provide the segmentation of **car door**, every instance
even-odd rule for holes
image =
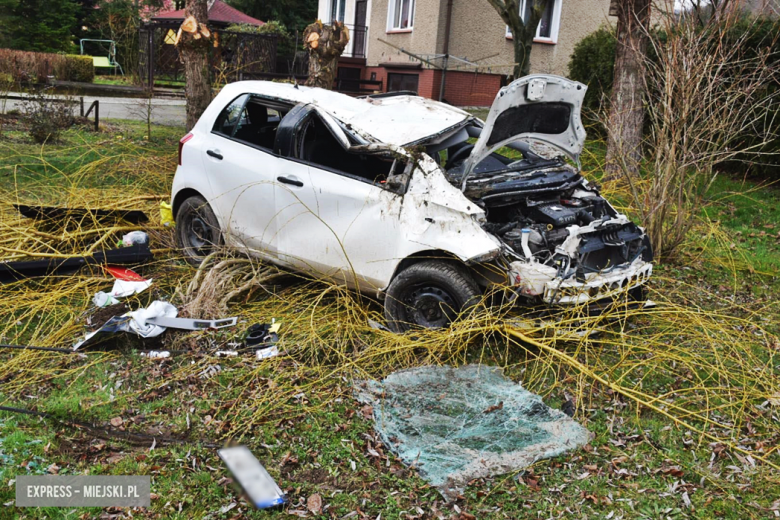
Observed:
[[[300,145],[283,163],[275,197],[277,210],[278,252],[280,260],[300,270],[369,292],[385,288],[397,263],[397,252],[402,196],[388,190],[382,182],[395,166],[392,159],[371,157],[365,160],[367,170],[364,177],[343,170],[350,169],[360,174],[360,156],[350,157],[343,146],[348,140],[332,120],[327,121],[327,116],[312,109],[305,124],[298,128],[295,141]],[[344,159],[353,160],[349,165],[339,163]]]
[[[274,257],[276,249],[275,185],[280,159],[272,151],[273,136],[261,137],[262,129],[268,129],[268,119],[279,119],[279,110],[264,106],[262,98],[245,94],[235,99],[227,105],[216,121],[203,152],[203,156],[214,196],[211,202],[224,230],[228,230],[225,237],[230,246],[251,251],[264,257]],[[262,118],[262,111],[251,110],[253,106],[266,109],[266,118]],[[276,115],[268,118],[272,110]]]

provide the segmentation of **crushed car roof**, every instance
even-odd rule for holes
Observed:
[[[347,95],[318,88],[314,88],[290,84],[261,81],[242,81],[226,85],[223,90],[238,96],[245,93],[255,94],[296,103],[309,103],[319,107],[359,132],[373,137],[379,142],[400,146],[411,144],[439,134],[451,128],[462,124],[472,117],[469,113],[445,104],[421,97],[404,95],[381,98],[354,98]]]

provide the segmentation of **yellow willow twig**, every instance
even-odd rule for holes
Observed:
[[[745,449],[734,443],[723,440],[689,423],[653,404],[652,400],[648,400],[640,393],[616,384],[597,374],[574,358],[560,351],[512,329],[506,329],[507,334],[542,350],[563,361],[568,365],[576,368],[588,377],[617,393],[630,399],[640,405],[656,412],[670,419],[674,422],[714,442],[724,443],[732,450],[757,458],[776,470],[780,470],[780,465],[773,463],[764,456],[750,450]],[[706,419],[701,417],[697,419]]]

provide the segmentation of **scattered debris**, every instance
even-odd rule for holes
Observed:
[[[150,351],[147,353],[141,353],[141,357],[146,357],[151,360],[166,359],[171,357],[170,351]]]
[[[264,348],[256,350],[256,356],[258,360],[266,359],[278,356],[279,354],[278,346],[274,345],[269,347]]]
[[[112,295],[99,290],[95,295],[92,300],[95,306],[99,308],[103,308],[115,305],[121,302]]]
[[[222,371],[222,367],[219,365],[211,365],[205,369],[197,376],[201,379],[209,379],[220,373]]]
[[[245,335],[245,344],[248,349],[254,349],[258,360],[270,358],[279,355],[278,347],[276,344],[278,341],[278,334],[281,324],[272,319],[272,324],[257,324],[250,326]]]
[[[275,322],[274,318],[271,324],[256,324],[249,327],[246,332],[244,341],[247,348],[254,349],[265,349],[275,345],[278,341],[278,334],[281,324]]]
[[[96,265],[115,264],[119,265],[140,264],[152,259],[153,255],[147,244],[137,244],[133,246],[98,252],[90,256],[74,256],[70,258],[50,258],[42,260],[21,261],[0,263],[0,283],[7,283],[27,278],[54,275],[71,274],[86,265]]]
[[[256,507],[262,509],[274,507],[285,503],[286,499],[282,491],[265,469],[246,446],[240,446],[218,450],[218,454]]]
[[[128,247],[138,244],[148,244],[148,236],[146,232],[140,231],[132,231],[132,232],[125,234],[120,242],[121,246]]]
[[[97,330],[86,335],[84,339],[74,345],[73,350],[77,350],[82,347],[94,337],[99,334],[122,332],[131,332],[145,338],[150,338],[158,336],[164,332],[166,328],[151,322],[150,319],[156,317],[175,317],[178,311],[175,306],[167,302],[159,301],[154,301],[148,307],[129,312],[121,316],[116,316],[111,318],[107,321]]]
[[[527,467],[537,460],[552,457],[586,444],[592,437],[589,431],[561,412],[547,407],[541,398],[505,377],[499,368],[470,364],[460,368],[433,366],[415,368],[393,373],[382,382],[366,381],[357,384],[358,401],[370,405],[377,430],[385,445],[405,463],[418,469],[423,477],[440,491],[446,500],[452,501],[461,493],[470,480],[506,473]]]
[[[171,227],[175,225],[175,223],[171,205],[161,200],[160,207],[160,215],[161,223],[166,227]]]
[[[151,303],[148,307],[139,309],[131,312],[125,315],[132,319],[128,320],[129,331],[135,333],[144,338],[149,338],[158,336],[166,330],[165,326],[155,323],[154,319],[159,318],[172,318],[176,316],[178,312],[175,306],[167,302],[157,300]]]
[[[196,330],[219,329],[235,326],[239,318],[235,317],[215,320],[206,320],[183,318],[170,317],[166,315],[161,315],[147,318],[147,322],[163,327],[185,330]]]
[[[370,319],[368,321],[369,326],[373,329],[378,330],[389,332],[393,332],[390,329],[378,322]]]

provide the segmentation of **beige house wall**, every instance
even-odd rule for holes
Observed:
[[[481,71],[505,74],[510,73],[514,59],[512,41],[506,37],[506,26],[499,16],[486,0],[454,0],[449,54],[471,60],[477,60],[480,65],[490,66],[489,70]],[[381,63],[398,63],[413,64],[419,62],[376,39],[381,38],[414,53],[425,54],[442,53],[443,47],[447,0],[417,0],[413,31],[406,33],[387,33],[388,0],[372,0],[369,49],[367,60],[368,66],[375,66]],[[616,18],[608,16],[610,0],[562,0],[559,31],[556,43],[534,43],[531,56],[531,71],[567,75],[569,59],[576,43],[603,24],[616,24]]]
[[[367,65],[375,66],[381,63],[393,63],[416,64],[420,61],[412,59],[407,55],[378,40],[380,38],[415,54],[430,54],[441,53],[443,48],[445,19],[446,0],[417,0],[412,31],[388,32],[388,0],[372,0],[367,61]]]

